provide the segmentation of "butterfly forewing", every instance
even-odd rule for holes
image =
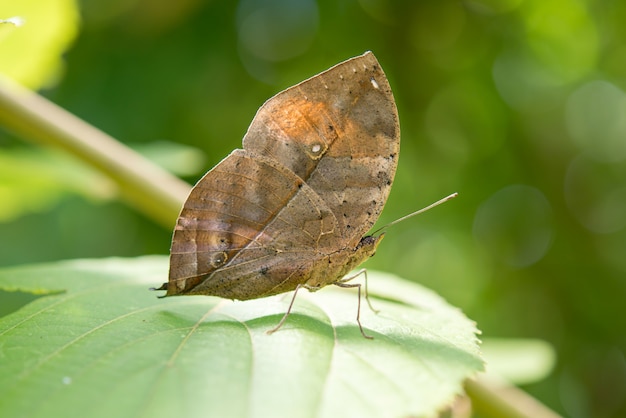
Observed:
[[[338,219],[338,232],[328,247],[355,246],[376,221],[387,199],[397,165],[400,137],[398,118],[394,99],[387,79],[373,54],[367,54],[344,62],[271,98],[259,110],[243,140],[245,149],[264,154],[286,166],[310,185],[329,206]]]

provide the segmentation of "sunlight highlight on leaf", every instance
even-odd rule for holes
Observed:
[[[74,0],[20,0],[20,1],[0,3],[0,17],[16,26],[10,32],[3,36],[0,27],[0,54],[3,58],[0,62],[0,74],[12,79],[25,86],[36,89],[50,82],[60,73],[62,66],[61,54],[67,49],[77,35],[79,19],[77,5]]]

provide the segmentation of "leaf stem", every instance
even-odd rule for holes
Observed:
[[[472,408],[483,417],[506,418],[559,418],[559,415],[520,389],[501,379],[495,377],[490,374],[484,374],[474,380],[468,380],[465,385],[466,392],[472,402]]]

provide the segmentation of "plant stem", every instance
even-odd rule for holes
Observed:
[[[10,129],[23,138],[66,150],[81,160],[103,173],[115,183],[124,199],[142,213],[168,228],[172,228],[180,209],[190,190],[189,185],[157,166],[123,144],[41,96],[6,79],[0,79],[0,124]]]
[[[559,418],[559,415],[537,400],[518,388],[508,383],[489,374],[483,374],[477,379],[467,381],[465,385],[466,392],[472,402],[472,409],[484,417],[505,418]]]

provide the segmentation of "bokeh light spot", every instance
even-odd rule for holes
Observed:
[[[592,232],[601,234],[612,233],[620,230],[626,226],[626,164],[603,164],[582,155],[570,162],[566,175],[564,188],[565,198],[569,210],[584,227]]]
[[[563,87],[582,79],[594,70],[598,60],[599,50],[599,42],[598,30],[585,5],[581,1],[561,0],[546,1],[540,0],[525,0],[517,9],[524,29],[510,28],[522,42],[508,43],[496,59],[493,66],[493,76],[497,87],[504,100],[514,107],[533,108],[540,106],[545,107],[553,96],[559,96],[562,92]]]
[[[500,14],[509,12],[517,8],[524,0],[467,0],[463,3],[471,10],[480,13],[488,15]]]
[[[484,202],[479,208],[474,219],[473,232],[475,239],[486,248],[497,259],[514,267],[524,267],[534,264],[544,256],[548,250],[552,241],[553,231],[551,206],[545,196],[538,189],[523,185],[512,185],[497,192]]]
[[[596,26],[587,9],[585,2],[577,0],[526,0],[520,9],[526,26],[527,45],[532,56],[543,67],[553,75],[555,81],[562,83],[572,82],[581,78],[594,68],[597,60],[599,39]]]
[[[445,2],[441,3],[437,2],[418,2],[419,6],[415,10],[414,20],[411,26],[411,39],[416,47],[423,50],[432,51],[448,48],[455,43],[463,31],[465,20],[465,11],[459,3],[453,2]]]
[[[388,24],[393,24],[395,20],[393,8],[393,4],[386,0],[357,0],[362,9],[372,18],[383,23]]]
[[[310,0],[272,0],[268,1],[254,0],[245,0],[240,2],[237,14],[238,32],[239,41],[243,52],[263,60],[273,62],[286,60],[297,56],[305,52],[312,43],[317,31],[319,18],[317,4]]]
[[[626,95],[618,88],[609,82],[597,80],[587,83],[576,90],[570,95],[567,105],[565,115],[566,124],[569,133],[581,150],[586,152],[591,156],[601,161],[609,162],[622,160],[626,158]]]
[[[470,80],[455,83],[440,90],[430,103],[426,111],[425,120],[426,131],[431,141],[448,156],[463,161],[472,158],[481,158],[493,154],[495,150],[499,149],[506,135],[506,119],[502,111],[501,103],[490,90],[480,83]]]

